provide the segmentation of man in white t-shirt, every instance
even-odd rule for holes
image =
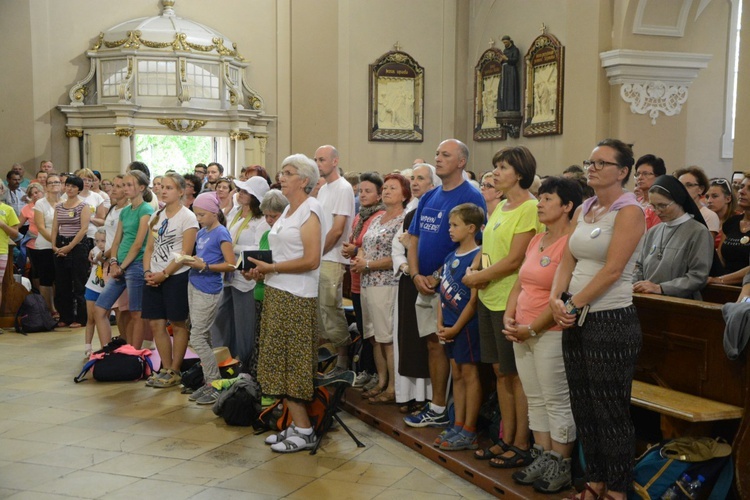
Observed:
[[[343,277],[348,260],[341,255],[343,243],[348,241],[355,212],[354,195],[351,186],[339,173],[338,165],[339,154],[335,147],[328,145],[317,148],[314,159],[319,169],[320,176],[327,182],[320,188],[317,198],[322,207],[325,220],[325,227],[329,228],[326,234],[320,268],[319,289],[319,300],[320,318],[319,325],[321,337],[332,343],[338,352],[336,372],[350,369],[349,364],[348,347],[351,341],[342,304],[342,295]]]

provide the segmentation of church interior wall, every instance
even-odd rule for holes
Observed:
[[[279,159],[294,151],[313,155],[316,146],[328,142],[340,148],[344,169],[388,171],[408,166],[416,156],[431,160],[436,145],[444,138],[454,136],[466,141],[472,151],[471,169],[487,171],[492,154],[502,146],[524,144],[531,148],[538,160],[540,173],[549,175],[585,158],[597,140],[612,135],[635,143],[636,155],[652,152],[665,158],[670,169],[689,164],[700,164],[712,175],[729,175],[733,160],[722,160],[720,150],[729,27],[730,0],[711,0],[696,20],[698,2],[693,2],[683,38],[632,34],[632,26],[638,0],[502,0],[410,0],[323,0],[309,3],[286,0],[221,0],[208,9],[202,0],[177,0],[176,14],[213,27],[235,42],[249,63],[246,73],[250,86],[264,96],[267,114],[278,117],[271,126],[266,156],[270,170],[275,172]],[[65,133],[65,119],[55,106],[68,103],[67,90],[89,70],[85,53],[100,32],[127,19],[157,15],[159,7],[155,0],[128,1],[126,10],[121,1],[41,0],[0,2],[0,28],[11,34],[0,57],[5,70],[0,78],[5,93],[0,114],[0,129],[6,146],[0,153],[0,163],[6,167],[19,160],[32,172],[42,158],[50,158],[58,165],[67,165],[68,143]],[[474,66],[492,37],[501,48],[500,37],[508,33],[524,55],[543,22],[566,48],[563,135],[475,143],[472,134]],[[714,55],[707,68],[700,71],[681,113],[670,118],[661,114],[653,126],[646,115],[633,115],[619,96],[619,86],[610,86],[599,59],[599,52],[615,48],[706,53]],[[425,130],[423,143],[370,142],[367,136],[368,66],[397,43],[425,68]],[[664,23],[673,18],[674,13],[657,6],[645,12]]]

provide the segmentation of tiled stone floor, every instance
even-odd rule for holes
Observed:
[[[273,453],[250,428],[228,426],[209,409],[191,403],[176,389],[151,389],[141,383],[99,383],[90,379],[76,385],[73,380],[83,363],[83,329],[23,335],[8,331],[0,337],[0,498],[23,499],[82,498],[237,499],[422,499],[486,498],[490,495],[346,413],[341,416],[367,447],[358,449],[344,431],[334,426],[315,457],[304,452],[287,455]]]

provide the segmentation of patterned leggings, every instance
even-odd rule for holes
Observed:
[[[588,480],[592,482],[604,482],[611,491],[625,492],[630,484],[634,462],[635,434],[629,411],[633,374],[641,344],[641,330],[635,307],[631,305],[626,308],[589,313],[583,327],[574,326],[563,333],[563,352],[566,372],[569,385],[571,406],[586,460]]]

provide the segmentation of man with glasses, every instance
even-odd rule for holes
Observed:
[[[648,229],[662,222],[649,203],[648,191],[654,183],[657,177],[666,174],[666,169],[664,161],[660,158],[652,154],[647,154],[639,158],[635,165],[635,188],[634,192],[645,213],[647,229]]]
[[[194,170],[194,175],[199,178],[202,184],[202,186],[205,186],[206,182],[207,167],[204,163],[199,163],[195,165]]]

